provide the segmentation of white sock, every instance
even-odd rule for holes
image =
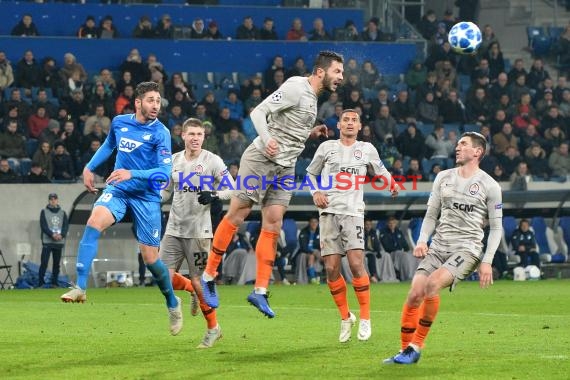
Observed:
[[[207,282],[213,281],[215,278],[215,277],[210,275],[205,272],[203,274],[203,279]]]
[[[255,289],[254,287],[254,292],[257,294],[265,295],[267,293],[267,289],[265,288],[260,287],[256,287]]]
[[[409,346],[413,348],[416,352],[420,352],[420,348],[416,345],[412,343],[410,343]]]

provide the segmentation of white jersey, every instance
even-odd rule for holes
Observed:
[[[390,186],[393,182],[392,177],[383,164],[375,147],[367,142],[357,141],[350,146],[345,146],[338,140],[329,140],[320,144],[306,172],[314,176],[321,176],[321,185],[313,184],[315,190],[319,190],[327,194],[328,202],[328,207],[324,209],[319,208],[319,213],[329,213],[363,217],[365,206],[363,198],[364,192],[364,176],[368,175],[370,168],[374,176],[378,176],[378,180],[384,183],[386,191],[390,191]]]
[[[266,117],[269,134],[278,143],[279,151],[274,157],[265,156],[272,161],[285,167],[293,167],[298,157],[305,147],[305,143],[308,138],[316,120],[317,110],[317,97],[309,82],[307,77],[293,76],[285,82],[274,92],[258,105],[257,109],[264,113]],[[265,155],[265,144],[259,135],[253,142],[254,146]]]
[[[434,248],[450,252],[460,249],[469,251],[475,256],[480,257],[482,252],[485,219],[502,218],[502,195],[500,185],[489,175],[480,169],[471,178],[464,178],[460,176],[458,167],[440,172],[434,182],[432,192],[428,201],[428,206],[435,208],[441,212],[438,224],[431,242]]]
[[[181,238],[211,238],[213,235],[209,205],[202,205],[198,202],[199,190],[209,191],[216,190],[220,187],[220,183],[227,184],[229,188],[235,189],[235,184],[222,159],[217,155],[203,149],[198,158],[187,160],[184,151],[173,154],[173,159],[171,179],[168,187],[160,193],[164,202],[170,197],[170,193],[174,193],[168,221],[165,234]]]

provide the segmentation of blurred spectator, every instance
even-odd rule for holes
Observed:
[[[401,124],[409,122],[415,120],[415,110],[413,104],[409,98],[409,94],[407,90],[399,90],[396,100],[392,103],[390,107],[392,115],[397,122]]]
[[[378,42],[385,41],[389,40],[388,36],[383,33],[379,28],[379,24],[380,20],[376,17],[372,17],[368,22],[367,26],[361,34],[361,40],[364,41]]]
[[[136,38],[140,38],[149,39],[154,37],[155,35],[150,17],[146,15],[140,16],[140,18],[132,33],[132,37]]]
[[[310,282],[314,284],[319,284],[318,272],[319,273],[321,257],[320,254],[320,237],[319,220],[317,216],[310,216],[308,223],[300,232],[298,237],[299,243],[299,249],[295,259],[296,277],[299,284]]]
[[[203,122],[207,121],[211,123],[211,119],[206,113],[206,107],[202,104],[198,103],[200,104],[197,104],[195,109],[195,113],[194,117],[197,118]]]
[[[434,124],[439,120],[439,114],[438,105],[435,100],[433,92],[427,92],[424,99],[421,100],[418,105],[416,111],[416,116],[417,120],[423,122],[423,123]]]
[[[364,225],[364,253],[367,263],[367,267],[370,277],[370,282],[376,283],[382,280],[389,280],[393,281],[396,280],[396,276],[391,258],[387,254],[385,258],[380,251],[380,245],[376,231],[373,229],[372,220],[365,218]],[[377,258],[379,262],[377,264]],[[380,266],[380,272],[379,274],[379,268]]]
[[[218,23],[215,21],[210,21],[208,25],[208,29],[206,32],[206,37],[204,38],[215,40],[222,39],[224,38],[222,34],[219,30]]]
[[[508,146],[504,152],[498,156],[499,163],[500,163],[504,170],[505,174],[509,177],[513,174],[518,165],[522,160],[520,157],[520,154],[516,146]]]
[[[511,123],[507,122],[504,122],[500,132],[493,135],[493,140],[494,154],[499,155],[503,154],[509,146],[518,146],[518,138],[514,135],[513,130]]]
[[[112,16],[108,15],[101,20],[101,21],[99,29],[99,35],[98,33],[99,38],[104,39],[111,39],[118,38],[119,36],[115,26],[114,27]]]
[[[182,132],[182,125],[180,124],[175,124],[171,129],[171,139],[172,153],[176,153],[184,150],[185,148],[185,143],[181,136]]]
[[[406,130],[396,137],[396,146],[399,152],[405,157],[415,158],[420,161],[424,158],[425,152],[425,139],[421,132],[422,131],[417,130],[416,124],[413,122],[409,122]]]
[[[384,249],[390,256],[392,260],[394,268],[400,281],[411,281],[419,264],[420,260],[412,255],[409,245],[404,235],[398,225],[398,220],[392,216],[387,219],[386,226],[379,231],[380,241]]]
[[[528,265],[534,265],[540,268],[540,258],[536,248],[537,244],[534,232],[530,228],[529,220],[523,219],[519,222],[519,227],[515,230],[511,239],[511,244],[516,254],[521,258],[519,265],[524,268]]]
[[[526,75],[528,74],[525,68],[524,67],[524,60],[521,58],[516,58],[511,69],[508,73],[508,80],[509,84],[510,84],[514,83],[516,79],[520,74],[524,75],[526,80]],[[519,100],[515,98],[515,102]]]
[[[549,167],[552,171],[552,176],[563,177],[567,177],[570,173],[570,165],[569,146],[569,142],[562,142],[558,148],[553,150],[549,157],[548,162]]]
[[[5,115],[3,119],[2,126],[0,130],[5,130],[7,125],[12,121],[16,121],[18,126],[17,131],[23,135],[28,136],[27,120],[20,116],[19,110],[17,105],[9,104],[5,104],[4,111]]]
[[[70,120],[65,122],[64,126],[59,138],[63,144],[66,150],[69,154],[73,162],[74,170],[74,175],[78,175],[82,173],[82,168],[80,160],[81,156],[81,137],[80,133],[76,129],[74,123]]]
[[[57,108],[55,104],[48,98],[47,91],[43,88],[39,88],[37,92],[36,98],[32,104],[32,109],[37,110],[40,106],[45,108],[46,116],[55,118],[57,114]]]
[[[442,159],[446,159],[451,156],[455,149],[455,144],[451,143],[445,136],[445,131],[442,125],[436,124],[432,133],[426,137],[425,144],[427,149],[425,154],[431,159],[438,158]]]
[[[353,20],[346,20],[345,24],[343,29],[337,29],[333,38],[334,40],[343,41],[360,41],[361,37],[359,32]]]
[[[436,64],[441,61],[448,60],[450,61],[452,66],[455,66],[457,61],[456,55],[451,48],[451,46],[447,40],[440,47],[435,49],[436,50],[428,55],[424,63],[428,70],[428,71],[432,71],[436,69]]]
[[[489,50],[491,49],[492,45],[499,42],[497,38],[491,25],[490,24],[486,24],[481,31],[482,31],[482,41],[478,53],[482,56],[486,56],[490,55]]]
[[[392,165],[388,170],[394,178],[394,176],[404,176],[405,174],[404,170],[403,169],[403,163],[401,159],[396,159],[392,164]]]
[[[14,79],[13,70],[10,61],[6,59],[6,54],[2,51],[0,51],[0,99],[2,98],[5,88],[10,87],[14,83]]]
[[[526,80],[527,85],[532,89],[536,91],[542,90],[542,85],[545,79],[550,78],[548,71],[544,68],[544,61],[540,58],[536,57],[534,60],[529,73],[528,74]]]
[[[11,168],[7,159],[2,158],[0,161],[0,184],[9,184],[20,183],[21,179],[19,175]]]
[[[86,17],[84,24],[82,24],[77,33],[78,38],[98,38],[99,32],[99,30],[96,25],[94,16],[91,16],[91,15]]]
[[[94,92],[91,96],[88,102],[90,107],[89,113],[92,114],[96,113],[96,109],[99,105],[103,106],[103,114],[111,118],[114,114],[114,101],[112,95],[107,93],[104,86],[100,82],[94,86]]]
[[[363,62],[362,67],[360,78],[360,83],[363,89],[371,89],[376,90],[380,88],[382,83],[380,74],[378,70],[371,60],[367,60]]]
[[[187,119],[187,115],[182,114],[182,108],[177,104],[176,104],[171,107],[170,106],[170,110],[168,114],[168,120],[165,124],[171,131],[175,124],[178,124],[183,125],[185,120]]]
[[[266,17],[264,20],[263,25],[259,32],[259,39],[262,40],[278,40],[278,37],[274,27],[274,21],[271,17]]]
[[[65,145],[59,141],[54,144],[54,151],[52,159],[53,173],[53,179],[60,181],[69,181],[74,180],[74,175],[75,169],[74,169],[72,160],[68,152],[65,151]]]
[[[215,121],[216,131],[219,137],[220,137],[226,133],[230,132],[232,128],[240,129],[240,121],[231,118],[231,112],[229,108],[223,107],[221,109],[217,119]]]
[[[215,120],[219,117],[220,111],[220,110],[219,104],[215,97],[215,95],[212,91],[208,91],[204,97],[200,104],[204,105],[206,109],[206,114],[211,120]]]
[[[446,10],[441,21],[445,24],[447,32],[449,32],[452,27],[457,23],[457,20],[454,15],[452,10],[448,9],[446,9]]]
[[[11,120],[8,124],[6,130],[2,133],[0,133],[0,157],[19,160],[27,157],[26,148],[26,138],[22,134],[18,133],[17,128],[17,123],[15,120]]]
[[[64,56],[64,65],[60,68],[59,73],[61,82],[67,86],[70,79],[81,82],[81,85],[79,83],[75,84],[76,87],[81,86],[88,81],[88,76],[82,64],[77,62],[76,58],[73,54],[68,52]]]
[[[154,37],[160,39],[173,39],[174,35],[174,27],[170,15],[164,14],[158,22],[153,31],[154,33]]]
[[[511,175],[510,179],[511,185],[511,190],[516,191],[526,191],[528,188],[528,184],[532,179],[529,172],[527,163],[524,161],[520,161],[514,171]]]
[[[384,141],[387,135],[396,136],[398,135],[397,124],[396,120],[390,115],[390,109],[388,105],[382,105],[376,118],[373,122],[372,126],[376,137],[380,141]]]
[[[496,164],[494,167],[493,172],[490,174],[493,179],[499,182],[507,181],[510,179],[509,178],[504,171],[502,166],[500,164]]]
[[[87,151],[92,144],[92,141],[99,141],[102,145],[108,135],[103,132],[102,126],[97,123],[94,123],[92,132],[84,136],[82,140],[82,152],[83,152]]]
[[[170,98],[169,108],[175,105],[181,106],[182,114],[189,116],[195,115],[194,107],[195,103],[193,103],[189,97],[185,96],[180,89],[176,89],[174,93],[174,98]]]
[[[49,142],[42,142],[39,146],[37,151],[34,154],[32,158],[32,167],[34,163],[38,164],[41,168],[42,174],[46,176],[50,180],[52,177],[53,172],[52,157],[51,146]]]
[[[301,57],[297,57],[295,60],[294,66],[290,69],[288,71],[286,75],[287,79],[288,78],[292,76],[308,76],[310,73],[308,68],[306,67],[304,59]]]
[[[134,91],[133,86],[129,84],[125,86],[123,91],[117,98],[115,102],[115,115],[119,115],[123,113],[123,109],[128,105],[134,105]]]
[[[202,39],[207,38],[207,30],[204,23],[203,19],[199,18],[195,18],[192,24],[191,32],[190,37],[192,39]]]
[[[250,16],[246,16],[243,20],[242,25],[239,26],[236,31],[236,39],[241,40],[254,40],[259,39],[258,31],[253,22],[253,18]]]
[[[60,124],[56,120],[50,119],[47,128],[43,129],[43,130],[39,136],[38,139],[40,143],[47,142],[53,147],[55,142],[59,139],[60,131],[61,133],[61,128]]]
[[[446,99],[441,102],[439,106],[439,114],[442,119],[443,123],[452,123],[463,124],[465,121],[465,113],[464,106],[458,98],[458,94],[456,90],[451,90],[448,95]]]
[[[437,25],[436,33],[434,34],[430,40],[431,49],[434,49],[440,47],[444,42],[448,40],[448,38],[446,24],[440,21]]]
[[[335,106],[338,102],[338,93],[336,92],[332,92],[331,94],[330,92],[328,99],[323,103],[321,105],[318,110],[317,117],[318,119],[325,120],[335,114]]]
[[[39,67],[39,79],[40,87],[48,88],[51,89],[53,97],[58,97],[62,86],[59,78],[58,69],[56,65],[56,61],[51,57],[45,57],[42,61],[41,69]]]
[[[43,130],[47,128],[50,120],[47,116],[45,110],[44,106],[39,106],[34,114],[30,115],[28,119],[28,133],[31,138],[38,139]]]
[[[489,70],[489,78],[491,83],[496,82],[500,73],[504,72],[505,68],[505,64],[502,51],[500,50],[500,46],[498,42],[492,42],[489,47],[489,48],[484,56],[488,62]]]
[[[560,114],[559,109],[557,105],[553,104],[547,108],[547,113],[543,116],[542,121],[539,125],[541,129],[545,130],[550,128],[554,125],[566,126],[567,122],[566,119]]]
[[[478,19],[479,11],[480,7],[479,0],[457,0],[453,3],[459,8],[459,15],[458,19],[461,21],[469,21],[477,23]]]
[[[438,25],[436,13],[432,9],[428,9],[425,14],[422,18],[418,26],[418,31],[422,34],[423,38],[429,41],[435,34],[437,30],[437,25]]]
[[[32,50],[26,50],[22,59],[17,63],[16,67],[15,86],[26,89],[31,95],[31,87],[38,87],[41,83],[41,70],[35,59]]]
[[[242,130],[244,135],[249,143],[253,142],[253,141],[258,135],[250,115],[252,110],[254,109],[254,107],[245,108],[247,109],[247,114],[245,118],[243,119],[242,124]],[[254,91],[259,92],[259,89]],[[308,144],[308,141],[305,143]]]
[[[244,109],[249,110],[254,108],[261,103],[263,99],[261,90],[259,88],[255,88],[252,93],[245,102],[243,106]]]
[[[99,148],[102,144],[102,142],[98,140],[93,140],[89,142],[88,149],[82,154],[81,160],[82,168],[88,163]],[[106,161],[97,167],[93,172],[95,176],[95,183],[102,183],[107,175],[109,171],[109,161]]]
[[[285,81],[285,71],[282,69],[278,69],[274,71],[272,80],[270,85],[267,85],[265,91],[265,96],[269,96],[270,95],[278,89]]]
[[[508,83],[508,77],[506,73],[502,72],[497,76],[497,82],[493,83],[489,91],[490,99],[493,103],[498,102],[502,95],[510,95],[510,89]]]
[[[175,99],[175,93],[178,89],[185,95],[189,96],[191,102],[195,101],[194,95],[191,88],[191,85],[186,82],[183,78],[180,72],[173,73],[170,81],[165,84],[165,96],[169,99]]]
[[[539,143],[535,142],[525,151],[525,159],[528,165],[529,170],[531,175],[547,180],[549,179],[551,171],[546,158],[546,153]]]
[[[220,146],[220,155],[226,164],[227,165],[232,162],[239,161],[243,153],[249,144],[248,140],[245,137],[239,130],[237,127],[232,127],[229,132],[224,134],[222,142]]]
[[[132,79],[135,85],[141,82],[150,80],[150,71],[148,67],[142,62],[142,58],[137,48],[130,50],[129,54],[119,67],[119,69],[122,73],[128,71],[131,73]]]
[[[442,168],[440,164],[438,163],[434,163],[431,168],[428,179],[431,182],[435,181],[435,179],[437,176],[442,170]]]
[[[109,132],[111,122],[110,118],[105,115],[105,109],[102,104],[98,104],[95,108],[95,114],[91,115],[86,119],[83,130],[83,134],[86,135],[92,132],[94,123],[98,123],[101,126],[104,133],[108,134]]]
[[[293,19],[291,28],[289,30],[286,35],[286,40],[291,41],[307,41],[308,39],[307,33],[304,31],[301,19],[297,17]]]
[[[216,132],[210,120],[206,120],[208,121],[203,121],[205,132],[205,139],[203,145],[203,149],[207,150],[211,152],[219,155],[219,143]]]
[[[486,91],[482,88],[477,88],[475,92],[473,97],[467,99],[466,112],[466,121],[469,123],[482,123],[486,122],[489,118],[491,114],[491,105],[488,101],[486,97]]]
[[[244,114],[244,107],[242,102],[237,95],[237,91],[231,89],[228,93],[227,97],[220,102],[220,108],[228,108],[230,111],[230,118],[241,122],[243,118]]]
[[[362,93],[357,89],[352,89],[350,92],[349,97],[343,100],[343,105],[345,109],[351,109],[362,108],[363,102]]]
[[[250,78],[245,79],[241,84],[240,89],[240,99],[245,100],[251,95],[254,89],[260,89],[262,96],[266,90],[263,84],[263,76],[261,73],[257,73]]]
[[[50,183],[50,181],[44,173],[39,163],[32,162],[31,166],[30,173],[23,178],[23,182],[26,183],[31,183],[35,184],[42,183]]]
[[[127,85],[131,85],[134,89],[136,86],[136,84],[134,80],[130,71],[126,70],[126,71],[122,72],[121,77],[117,82],[116,88],[116,92],[117,94],[121,94],[124,90],[124,89]]]
[[[13,36],[39,36],[39,33],[37,29],[35,24],[33,23],[32,16],[28,14],[24,14],[18,24],[12,29],[11,34]]]
[[[314,41],[327,41],[332,40],[332,38],[328,32],[326,31],[323,20],[319,17],[320,18],[315,18],[313,22],[313,28],[309,33],[309,40]]]
[[[558,148],[562,143],[566,141],[566,135],[561,129],[560,125],[553,125],[550,129],[546,129],[544,133],[545,138],[547,142],[549,149]]]
[[[355,76],[359,77],[361,72],[361,68],[358,63],[356,59],[352,58],[349,58],[344,67],[345,71],[344,74],[344,78],[348,78],[352,75],[357,75]]]
[[[256,256],[250,243],[245,235],[236,231],[232,238],[232,239],[226,250],[226,256],[223,263],[223,267],[222,271],[223,275],[223,280],[225,284],[235,284],[242,285],[252,283],[255,279],[255,270]]]
[[[77,125],[82,128],[84,124],[90,113],[89,104],[85,98],[83,92],[77,89],[72,92],[71,96],[71,100],[66,104],[71,120]]]
[[[417,90],[420,86],[426,82],[427,74],[427,70],[420,59],[415,59],[410,66],[405,75],[405,82],[409,88],[413,90]],[[421,99],[425,98],[422,95]]]
[[[539,119],[543,119],[547,115],[549,110],[551,106],[556,106],[556,103],[554,101],[554,97],[552,89],[545,89],[540,100],[536,104],[536,114]],[[565,112],[560,112],[563,114],[560,116],[566,116]],[[542,124],[541,128],[547,129]]]

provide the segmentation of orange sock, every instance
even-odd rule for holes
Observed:
[[[208,275],[215,277],[217,274],[217,268],[222,260],[223,256],[237,229],[237,226],[233,225],[225,216],[217,227],[217,228],[213,238],[212,247],[208,256],[207,264],[204,272]]]
[[[184,290],[188,292],[194,292],[194,288],[193,287],[190,279],[188,279],[177,272],[175,272],[172,278],[172,285],[174,290]]]
[[[279,233],[274,232],[262,229],[255,249],[257,265],[256,268],[256,275],[255,288],[267,288],[270,280],[276,254],[278,236],[279,238]]]
[[[334,301],[341,315],[341,319],[345,319],[349,318],[349,308],[348,304],[347,295],[346,282],[341,274],[338,279],[332,282],[327,280],[327,283]]]
[[[439,295],[430,298],[426,298],[425,297],[419,312],[420,317],[417,329],[412,338],[412,343],[418,346],[419,348],[423,348],[425,339],[429,332],[430,328],[432,324],[435,319],[439,309],[440,299]]]
[[[369,276],[367,275],[362,277],[354,277],[352,281],[353,287],[358,301],[360,306],[360,319],[365,319],[370,320],[370,283]]]
[[[207,305],[204,298],[202,294],[201,293],[198,297],[200,302],[199,304],[203,315],[206,320],[207,324],[207,328],[210,329],[214,328],[218,325],[216,314],[216,309],[211,307]]]
[[[419,319],[419,313],[420,307],[416,307],[410,306],[405,302],[402,309],[401,320],[401,347],[403,351],[411,342],[417,327]]]

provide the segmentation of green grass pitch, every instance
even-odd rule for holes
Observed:
[[[64,289],[0,291],[0,379],[358,379],[570,379],[570,280],[548,280],[535,282],[498,281],[489,289],[481,290],[475,282],[461,283],[453,293],[442,291],[440,312],[433,326],[420,362],[412,366],[382,365],[381,360],[394,354],[398,350],[400,312],[409,284],[372,284],[372,338],[367,342],[358,342],[354,328],[352,340],[346,344],[338,344],[339,316],[326,286],[272,286],[271,305],[278,315],[274,320],[267,319],[244,301],[251,287],[220,286],[221,304],[217,315],[225,336],[212,349],[202,350],[195,349],[205,332],[205,321],[201,316],[191,317],[189,310],[189,298],[183,292],[185,324],[182,333],[175,337],[169,335],[167,314],[162,297],[157,288],[136,288],[90,289],[86,304],[64,304],[58,300]],[[349,285],[351,310],[358,316],[358,304]]]

